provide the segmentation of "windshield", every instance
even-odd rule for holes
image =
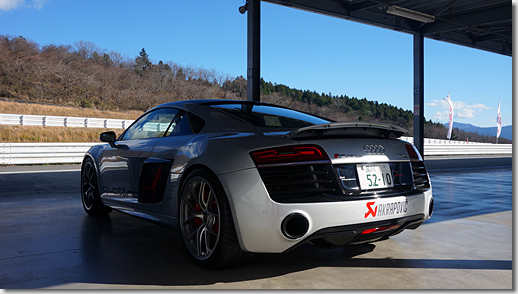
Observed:
[[[330,123],[331,121],[293,110],[284,108],[266,105],[238,104],[217,104],[209,106],[218,109],[222,111],[245,121],[256,127],[258,127],[265,131],[273,131],[290,130],[319,124]]]

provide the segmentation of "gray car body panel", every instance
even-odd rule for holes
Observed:
[[[204,119],[205,125],[199,133],[161,138],[137,140],[142,142],[116,141],[116,145],[130,145],[129,150],[141,148],[140,152],[136,151],[132,156],[124,155],[124,150],[119,153],[107,144],[93,146],[86,155],[94,159],[99,173],[100,192],[106,205],[135,216],[174,227],[177,227],[178,205],[183,181],[193,169],[204,168],[215,174],[219,179],[228,198],[241,248],[246,251],[257,252],[282,252],[302,241],[304,237],[294,240],[286,238],[280,231],[281,222],[289,214],[300,213],[310,221],[310,226],[305,236],[323,228],[340,225],[360,224],[370,220],[362,218],[366,204],[365,200],[321,203],[277,203],[270,198],[250,154],[252,151],[289,145],[310,144],[319,145],[325,150],[333,164],[409,161],[405,145],[409,143],[396,139],[405,129],[383,124],[362,124],[354,126],[350,123],[332,123],[307,127],[296,130],[264,133],[246,122],[234,118],[224,113],[201,104],[213,102],[222,103],[239,103],[243,101],[215,101],[186,101],[163,104],[152,109],[171,107],[186,111]],[[131,191],[138,191],[139,187],[135,186],[145,164],[169,161],[171,165],[168,175],[163,199],[157,203],[140,203],[128,195],[114,195],[113,188],[103,195],[102,186],[110,187],[128,180],[108,172],[124,168],[130,168],[122,172],[132,178]],[[393,197],[399,201],[408,201],[410,209],[400,216],[423,214],[425,219],[429,218],[427,207],[432,197],[431,187],[430,190],[410,197]],[[383,154],[367,154],[364,145],[382,145],[384,150]],[[361,130],[368,130],[368,136],[363,138],[353,137]],[[327,131],[330,136],[322,135],[316,131]],[[384,216],[380,219],[390,219],[390,216]]]

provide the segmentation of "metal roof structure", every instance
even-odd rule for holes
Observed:
[[[428,38],[452,43],[505,55],[512,56],[512,0],[399,0],[389,1],[367,0],[262,0],[262,1],[322,14],[412,34],[419,33]]]
[[[424,155],[424,38],[430,38],[473,48],[505,55],[512,56],[512,0],[506,0],[356,0],[247,0],[245,5],[239,7],[239,12],[243,14],[248,11],[247,27],[248,32],[247,43],[248,50],[247,87],[247,99],[253,101],[260,101],[260,2],[267,2],[349,20],[393,30],[405,32],[413,35],[413,53],[414,91],[413,95],[414,105],[413,113],[414,117],[413,127],[414,143],[420,153]]]

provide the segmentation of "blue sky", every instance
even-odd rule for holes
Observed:
[[[245,0],[200,0],[196,1],[172,0],[167,1],[91,0],[87,1],[67,0],[0,0],[0,34],[25,37],[43,46],[48,44],[71,45],[79,41],[88,41],[107,51],[115,51],[134,59],[143,47],[153,61],[171,61],[182,65],[213,69],[232,76],[246,76],[247,59],[246,52],[246,15],[238,13],[238,7],[244,4]],[[413,40],[411,35],[267,3],[261,3],[261,75],[265,80],[299,89],[367,99],[389,104],[409,110],[413,109],[413,79],[412,52]],[[496,114],[499,97],[501,101],[502,122],[504,126],[512,124],[512,58],[497,54],[432,40],[425,39],[425,118],[437,122],[447,122],[447,109],[442,99],[449,94],[455,106],[454,121],[483,127],[496,126]]]

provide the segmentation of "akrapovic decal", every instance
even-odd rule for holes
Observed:
[[[368,209],[368,211],[365,215],[364,218],[366,218],[370,215],[372,215],[372,217],[375,217],[377,212],[378,207],[376,205],[374,209],[372,208],[372,205],[376,204],[375,203],[375,202],[368,202],[366,205]]]
[[[364,218],[373,217],[373,218],[378,217],[395,215],[407,212],[408,206],[408,200],[404,200],[406,201],[401,201],[385,203],[380,203],[376,206],[376,201],[366,203],[367,212],[365,213]]]

